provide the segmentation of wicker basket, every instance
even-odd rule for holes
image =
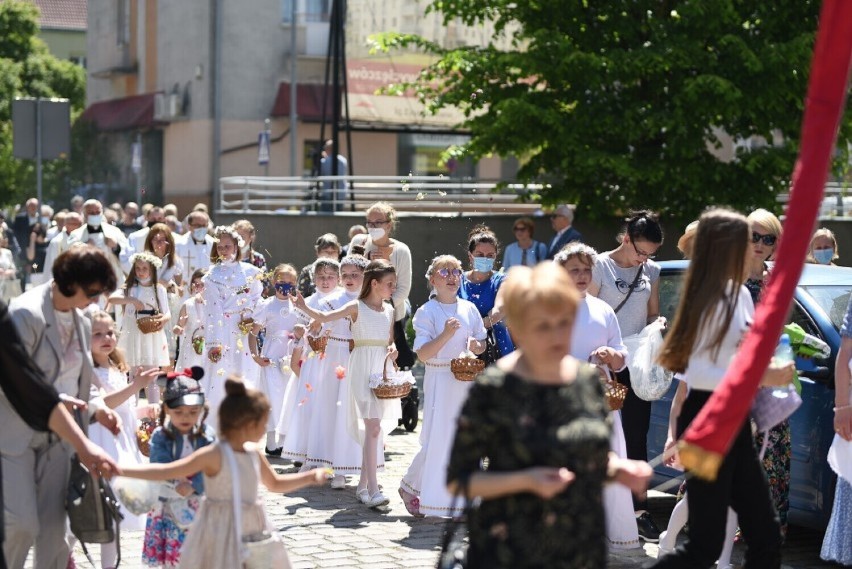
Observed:
[[[140,451],[144,456],[149,457],[150,455],[150,442],[153,432],[158,426],[158,421],[148,418],[143,418],[137,428],[136,433],[137,443]]]
[[[611,411],[617,411],[622,408],[629,389],[626,385],[619,383],[607,366],[597,366],[601,373],[601,378],[607,403]]]
[[[312,351],[320,354],[324,353],[328,342],[328,336],[324,335],[317,337],[315,337],[308,335],[307,338],[308,343]]]
[[[382,374],[382,384],[372,388],[374,395],[379,399],[398,399],[408,396],[411,390],[411,384],[407,382],[401,383],[393,383],[388,376],[388,364],[391,354],[388,354],[385,359]],[[399,371],[394,361],[393,367],[395,371]]]
[[[137,311],[137,317],[136,321],[138,329],[144,334],[149,334],[158,332],[162,330],[164,325],[164,322],[158,319],[159,311],[155,309],[147,310]]]
[[[202,355],[204,351],[205,343],[205,339],[203,333],[203,328],[199,327],[193,333],[191,339],[191,344],[194,351],[197,355]]]
[[[466,382],[473,381],[486,367],[485,361],[475,358],[453,358],[450,367],[455,379]]]

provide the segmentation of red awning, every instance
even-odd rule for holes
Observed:
[[[323,96],[325,89],[323,84],[305,84],[299,83],[297,87],[297,114],[299,119],[305,121],[321,121],[323,113]],[[271,114],[274,117],[284,117],[290,115],[290,83],[282,81],[279,85]],[[328,119],[332,119],[332,104],[331,89],[329,89],[326,106],[326,115]]]
[[[158,126],[156,125],[165,124],[155,120],[155,93],[144,94],[98,102],[91,105],[81,115],[80,120],[92,121],[100,131],[119,131]]]

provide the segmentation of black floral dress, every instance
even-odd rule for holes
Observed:
[[[562,385],[544,385],[530,382],[492,366],[476,381],[461,412],[447,474],[448,481],[465,481],[485,463],[489,472],[509,472],[537,466],[567,467],[577,478],[563,493],[547,501],[531,493],[522,493],[485,501],[468,513],[469,542],[468,566],[472,568],[538,568],[600,569],[606,565],[605,521],[601,490],[606,474],[611,426],[601,384],[593,368],[584,365],[574,382]]]

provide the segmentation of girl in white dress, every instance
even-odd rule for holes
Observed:
[[[320,360],[319,381],[315,388],[316,396],[315,411],[311,414],[306,465],[331,468],[336,472],[330,486],[338,490],[346,486],[346,475],[360,474],[363,451],[357,441],[348,435],[346,410],[349,400],[349,390],[348,369],[353,340],[350,319],[344,318],[328,324],[329,338],[324,357]],[[336,310],[357,299],[363,286],[364,272],[369,260],[359,254],[343,257],[339,266],[343,287],[321,304],[320,308],[324,310]],[[383,454],[378,454],[378,469],[382,471],[384,463]]]
[[[158,272],[158,281],[166,288],[169,307],[172,318],[171,324],[165,328],[169,349],[170,356],[174,361],[176,345],[175,338],[172,327],[177,324],[178,313],[181,306],[182,288],[184,277],[184,271],[183,262],[177,254],[173,235],[169,227],[163,223],[156,223],[150,228],[144,243],[143,249],[153,254],[162,261],[162,265]]]
[[[319,322],[329,322],[345,318],[350,318],[354,347],[347,372],[350,390],[350,399],[347,408],[347,423],[349,435],[357,440],[362,448],[361,476],[356,491],[357,499],[372,508],[385,505],[390,501],[379,489],[377,478],[377,451],[382,448],[382,429],[392,430],[401,416],[401,406],[398,399],[383,400],[376,398],[369,386],[370,374],[382,372],[387,355],[395,360],[397,354],[393,341],[394,309],[387,301],[391,298],[396,286],[396,271],[386,260],[380,259],[369,263],[365,270],[363,287],[358,299],[330,312],[317,311],[307,306],[303,297],[298,295],[295,301],[297,307]]]
[[[157,271],[161,268],[162,263],[159,258],[148,252],[141,252],[133,255],[130,260],[131,269],[126,279],[124,287],[114,293],[109,300],[110,304],[124,306],[118,346],[124,351],[129,367],[141,367],[145,370],[169,366],[171,362],[164,328],[168,325],[171,317],[165,287],[158,283]],[[137,327],[136,319],[142,315],[144,310],[163,325],[158,332],[144,333]],[[152,382],[146,389],[148,401],[157,404],[160,400],[159,388]]]
[[[92,339],[91,348],[93,361],[95,368],[95,381],[106,405],[114,410],[121,418],[122,428],[116,436],[100,424],[96,423],[90,426],[88,435],[93,442],[103,448],[117,463],[132,465],[143,464],[147,462],[138,447],[136,438],[137,414],[137,405],[136,394],[154,380],[158,372],[154,370],[134,374],[132,380],[128,382],[127,373],[128,368],[121,350],[117,348],[117,339],[113,319],[107,312],[99,311],[92,315]],[[123,517],[121,528],[127,530],[143,530],[145,526],[145,515],[135,515],[126,510],[122,504],[121,509]],[[115,567],[117,557],[115,543],[101,544],[101,568]]]
[[[453,498],[446,488],[446,475],[450,452],[455,437],[457,417],[473,382],[456,380],[450,368],[450,361],[469,351],[476,354],[484,352],[486,333],[483,321],[474,303],[457,297],[463,271],[460,261],[450,254],[434,258],[428,270],[426,276],[436,296],[418,309],[413,320],[416,338],[413,347],[419,359],[425,363],[423,422],[420,435],[421,447],[400,483],[399,493],[409,513],[416,517],[430,516],[455,516],[463,514],[463,504],[458,504],[452,509]]]
[[[198,269],[193,274],[189,284],[190,296],[181,306],[176,324],[173,328],[173,333],[180,342],[180,349],[175,369],[184,369],[198,366],[205,370],[205,376],[200,381],[206,397],[209,393],[209,377],[207,373],[207,365],[209,361],[205,355],[204,344],[204,329],[206,322],[206,305],[203,297],[205,269]]]
[[[271,456],[280,456],[282,451],[283,436],[279,436],[277,425],[281,412],[288,383],[291,379],[290,360],[294,347],[304,329],[298,325],[298,315],[290,300],[298,275],[295,268],[288,264],[280,264],[273,269],[272,279],[275,295],[261,300],[254,314],[254,326],[249,342],[252,356],[261,368],[258,388],[270,399],[271,411],[267,427],[266,446],[266,453]],[[265,339],[261,353],[258,348],[257,335],[265,328]]]
[[[553,260],[564,268],[582,296],[577,308],[571,340],[570,354],[577,359],[608,367],[611,371],[621,371],[626,364],[628,352],[622,341],[620,328],[614,311],[605,301],[587,294],[597,253],[594,249],[581,243],[573,243],[565,246]],[[606,537],[609,549],[632,549],[641,547],[631,494],[627,487],[612,483],[605,486],[603,494],[606,519]],[[622,425],[620,411],[611,411],[612,424],[611,449],[620,458],[626,458],[626,445]]]
[[[306,337],[293,350],[291,366],[295,377],[291,379],[279,423],[279,430],[285,437],[282,456],[304,465],[307,457],[307,448],[311,419],[317,407],[317,388],[321,380],[320,371],[321,362],[325,357],[324,352],[315,352],[311,349]],[[336,259],[318,258],[313,265],[313,277],[317,291],[306,300],[308,306],[317,310],[328,309],[325,303],[338,290],[339,280],[339,264]],[[300,324],[308,327],[305,336],[318,337],[329,335],[328,327],[318,322],[311,324],[309,315],[301,314]]]
[[[243,245],[242,239],[231,226],[219,226],[214,229],[213,235],[217,243],[211,254],[211,266],[204,280],[205,285],[202,294],[207,310],[207,318],[205,328],[205,347],[209,362],[206,369],[210,379],[208,400],[211,424],[215,424],[219,405],[225,395],[224,382],[228,374],[240,375],[250,387],[256,384],[260,368],[252,358],[247,337],[253,326],[253,312],[261,298],[263,275],[260,270],[246,263],[240,262],[240,249]]]
[[[245,543],[272,539],[267,548],[269,569],[289,569],[291,565],[284,544],[267,517],[258,489],[260,481],[270,492],[292,492],[308,486],[319,486],[325,483],[327,473],[321,469],[295,474],[278,475],[254,443],[266,433],[270,404],[261,392],[248,388],[236,378],[229,378],[223,384],[226,395],[221,403],[218,429],[221,441],[201,448],[187,457],[168,463],[128,467],[122,472],[125,476],[153,480],[164,480],[187,477],[203,471],[205,483],[205,496],[182,548],[179,568],[235,569],[251,562],[251,549]],[[240,513],[235,512],[234,502],[241,502]]]

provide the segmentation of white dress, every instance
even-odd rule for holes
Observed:
[[[403,490],[420,497],[420,512],[426,515],[439,516],[461,515],[464,506],[458,503],[456,509],[451,509],[453,498],[446,488],[446,474],[450,453],[455,437],[457,417],[473,383],[455,379],[449,366],[451,360],[467,350],[468,338],[484,340],[486,336],[483,320],[474,304],[462,298],[451,304],[443,304],[433,298],[416,311],[413,321],[416,336],[413,348],[416,352],[425,344],[435,339],[443,332],[446,321],[450,318],[457,318],[462,324],[434,358],[425,361],[423,422],[420,435],[421,449],[415,456],[401,483]]]
[[[315,387],[315,408],[312,414],[308,438],[306,464],[311,467],[332,467],[337,475],[351,475],[360,473],[363,452],[359,444],[347,434],[347,414],[349,398],[349,370],[351,330],[351,321],[346,318],[329,323],[330,334],[324,357],[320,361],[320,367]],[[323,301],[320,306],[325,310],[335,310],[358,298],[358,293],[349,293],[344,290]],[[379,440],[377,450],[378,468],[383,471],[384,465],[383,441]]]
[[[384,366],[391,335],[391,327],[393,323],[394,309],[390,304],[385,303],[381,312],[374,310],[359,300],[358,305],[358,317],[351,327],[355,346],[351,355],[347,377],[350,383],[350,396],[348,405],[347,428],[349,435],[363,446],[365,435],[364,419],[381,419],[382,433],[388,433],[396,427],[401,416],[401,405],[398,399],[377,399],[368,385],[371,373],[380,373]]]
[[[602,346],[609,346],[627,357],[627,351],[622,341],[621,332],[614,310],[607,303],[600,299],[587,294],[578,305],[571,341],[571,355],[582,361],[588,361],[591,353]],[[628,488],[620,484],[611,483],[605,485],[603,494],[606,520],[606,536],[609,549],[632,549],[641,547],[639,540],[631,493]],[[621,458],[626,458],[626,444],[622,426],[620,411],[614,411],[610,413],[612,421],[611,450]]]
[[[315,385],[318,379],[321,360],[324,356],[313,351],[307,343],[307,332],[301,341],[302,353],[302,365],[298,378],[294,373],[288,382],[288,387],[278,425],[277,432],[285,437],[282,453],[282,457],[304,463],[307,457],[307,447],[311,416],[315,412],[317,396]],[[309,308],[325,312],[330,309],[323,304],[335,291],[328,293],[318,292],[304,300]],[[300,313],[300,324],[307,325],[310,321],[304,313]],[[324,323],[319,335],[324,335],[330,325]]]
[[[136,322],[137,316],[135,307],[131,304],[123,304],[124,314],[121,320],[121,326],[118,345],[125,353],[126,360],[129,366],[133,367],[137,366],[154,367],[167,366],[171,364],[165,329],[149,334],[143,334],[139,329]],[[145,304],[145,309],[157,308],[163,314],[170,315],[166,290],[162,285],[150,286],[141,286],[137,284],[127,292],[127,296],[136,298]]]
[[[148,462],[139,450],[135,434],[137,422],[136,413],[137,398],[135,394],[113,409],[122,420],[122,428],[118,434],[114,435],[99,423],[94,423],[89,427],[88,436],[90,440],[105,450],[118,464],[127,465],[135,465],[144,464]],[[107,368],[95,367],[95,380],[101,396],[106,395],[120,390],[127,386],[128,380],[125,374],[113,367]],[[145,530],[146,514],[136,516],[128,511],[121,504],[121,511],[124,517],[121,523],[122,530]]]
[[[271,365],[261,368],[258,384],[258,389],[264,392],[270,400],[271,407],[266,431],[276,431],[278,420],[281,414],[288,383],[293,375],[290,370],[290,357],[296,341],[293,336],[293,330],[298,322],[298,314],[289,299],[281,300],[273,296],[261,301],[255,311],[255,323],[265,327],[265,341],[261,352],[262,356],[271,360]]]
[[[0,298],[7,303],[12,299],[20,295],[21,293],[20,281],[14,274],[10,277],[0,277]],[[0,248],[0,269],[14,269],[16,267],[12,253],[9,249],[4,248]]]
[[[197,366],[202,367],[206,372],[200,383],[204,389],[205,396],[209,396],[209,388],[210,378],[207,374],[209,360],[206,354],[206,344],[203,348],[201,354],[197,354],[194,349],[192,340],[193,335],[204,337],[206,317],[206,303],[196,295],[192,295],[183,305],[186,310],[187,318],[181,338],[181,347],[176,366],[177,370]]]
[[[210,411],[208,422],[218,428],[218,408],[225,395],[224,382],[231,373],[241,377],[251,388],[256,385],[260,369],[251,356],[247,335],[240,330],[239,323],[242,318],[252,318],[254,310],[261,298],[262,286],[262,275],[259,269],[242,262],[221,262],[212,266],[204,279],[205,287],[202,295],[207,305],[207,317],[205,329],[205,358],[212,347],[222,347],[222,358],[217,362],[208,361],[207,372],[210,378],[208,403]]]
[[[177,324],[180,309],[182,302],[182,298],[179,294],[175,294],[167,292],[168,303],[171,315],[171,320],[168,324],[165,329],[171,358],[174,359],[176,350],[176,338],[172,332],[173,327]],[[162,259],[163,263],[163,268],[157,273],[158,280],[167,282],[184,277],[183,270],[183,264],[180,258],[176,256],[175,262],[171,267],[167,267],[167,258]]]

